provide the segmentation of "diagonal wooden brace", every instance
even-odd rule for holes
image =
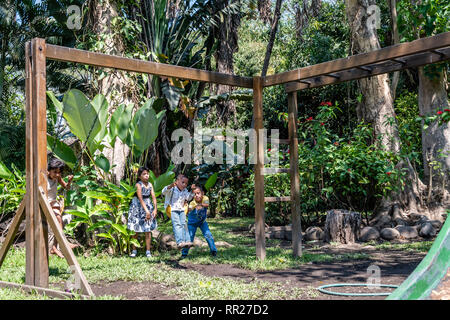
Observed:
[[[18,231],[19,227],[25,216],[24,211],[25,213],[25,204],[26,200],[25,200],[27,195],[26,194],[20,205],[9,228],[9,230],[6,237],[0,250],[0,267],[1,267],[6,255],[10,248]]]
[[[79,278],[81,286],[83,293],[87,295],[94,296],[94,294],[82,271],[80,266],[58,222],[54,214],[52,214],[52,210],[44,191],[42,187],[39,187],[39,202],[42,210],[48,222],[54,233],[55,237],[59,244],[62,252],[69,265],[74,269],[74,271]]]

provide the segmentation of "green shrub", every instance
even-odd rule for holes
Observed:
[[[299,121],[299,168],[301,199],[301,213],[306,214],[324,211],[330,208],[340,208],[366,212],[371,210],[375,207],[382,196],[387,196],[392,191],[398,189],[402,181],[403,173],[393,167],[399,161],[399,157],[388,151],[378,148],[371,143],[373,131],[368,125],[360,124],[346,137],[340,137],[329,130],[326,122],[336,117],[337,106],[333,106],[329,103],[323,103],[316,118],[311,117]],[[290,196],[290,181],[289,174],[281,173],[275,175],[265,176],[265,196]],[[238,212],[242,213],[252,211],[254,207],[254,174],[252,174],[239,191],[236,200],[238,204]],[[289,222],[290,203],[266,203],[266,221],[270,224],[283,224]],[[280,155],[283,160],[281,166],[288,166],[288,150],[281,150]]]

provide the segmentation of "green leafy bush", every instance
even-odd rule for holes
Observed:
[[[0,215],[15,212],[23,198],[26,192],[26,182],[25,175],[17,169],[17,168],[13,163],[11,164],[12,170],[8,169],[4,163],[0,161]]]
[[[347,137],[341,137],[329,131],[327,122],[336,117],[337,106],[333,106],[329,103],[322,103],[320,110],[316,118],[310,117],[299,121],[298,133],[300,138],[299,143],[299,168],[301,199],[301,210],[303,214],[324,211],[330,208],[340,208],[366,212],[374,208],[382,196],[388,196],[390,192],[401,187],[403,173],[393,166],[400,160],[399,156],[377,147],[371,143],[373,132],[368,125],[359,124]],[[290,181],[289,174],[280,173],[275,175],[265,176],[265,196],[290,196]],[[236,199],[239,213],[250,212],[254,209],[254,173],[242,186]],[[276,203],[266,203],[266,221],[270,224],[284,224],[289,222],[290,210],[289,203],[282,204]],[[289,149],[280,151],[280,159],[285,159],[281,166],[289,167],[288,158]]]

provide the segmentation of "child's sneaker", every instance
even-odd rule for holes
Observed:
[[[151,258],[152,256],[150,251],[146,251],[146,256],[147,258]]]
[[[217,256],[217,251],[212,251],[211,254],[214,258],[215,257]]]
[[[134,258],[134,256],[135,258],[137,254],[137,250],[132,250],[131,255],[130,253],[130,257]]]

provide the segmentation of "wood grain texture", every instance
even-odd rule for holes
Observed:
[[[266,255],[265,242],[265,219],[264,196],[264,140],[262,135],[263,131],[263,112],[262,108],[263,96],[262,77],[253,77],[253,103],[254,125],[257,137],[256,142],[256,154],[255,175],[255,194],[254,198],[255,206],[255,226],[256,248],[256,254],[259,259],[264,260]]]
[[[54,298],[63,299],[72,298],[91,299],[91,297],[86,295],[77,295],[70,293],[57,290],[39,287],[30,285],[20,284],[2,281],[0,281],[0,288],[8,288],[22,290],[28,293],[32,293],[36,292],[42,295],[45,295]]]
[[[39,189],[39,202],[42,210],[53,231],[56,238],[58,242],[62,252],[69,265],[69,266],[73,266],[75,273],[79,277],[80,281],[81,288],[84,294],[92,296],[94,295],[92,290],[84,275],[78,262],[58,222],[56,218],[53,213],[44,191],[40,186]]]
[[[26,199],[24,198],[20,204],[18,209],[17,210],[10,226],[7,234],[1,246],[0,253],[0,267],[1,267],[11,246],[18,231],[19,227],[21,223],[25,217],[25,207]]]
[[[339,78],[334,77],[330,78],[328,75],[324,75],[308,79],[309,84],[297,82],[290,82],[285,84],[285,88],[286,92],[290,92],[319,87],[332,84],[336,84],[348,81],[360,79],[382,74],[403,70],[409,68],[414,68],[429,64],[445,61],[450,59],[450,48],[444,48],[439,51],[442,55],[435,53],[422,53],[413,55],[400,59],[392,59],[392,61],[388,61],[372,65],[372,70],[369,72],[365,70],[353,69],[338,72]]]
[[[103,54],[82,50],[47,44],[47,58],[53,60],[78,63],[100,67],[110,68],[133,72],[152,74],[155,75],[197,81],[209,82],[237,87],[252,88],[253,86],[251,77],[245,77],[198,69],[178,66],[122,57]]]
[[[29,285],[34,285],[34,222],[34,195],[33,191],[34,181],[33,150],[32,146],[33,140],[33,118],[32,97],[33,93],[32,86],[32,72],[31,49],[31,40],[25,44],[25,79],[26,115],[26,193],[25,197],[26,217],[26,230],[25,234],[26,242],[26,262],[25,283]]]
[[[289,196],[286,196],[282,197],[264,197],[264,201],[267,202],[287,202],[291,201],[291,197]]]
[[[33,206],[34,234],[34,285],[41,287],[48,287],[49,270],[48,265],[48,229],[46,221],[39,207],[39,191],[37,186],[42,187],[45,193],[47,189],[47,147],[46,134],[47,130],[46,107],[46,59],[45,52],[46,44],[44,39],[36,38],[31,41],[32,57],[32,77],[31,81],[32,85],[32,127],[31,146],[33,154],[33,188],[31,192],[33,193],[33,200],[31,205]]]
[[[402,57],[445,47],[450,46],[450,31],[433,36],[416,40],[411,42],[399,44],[387,47],[374,51],[351,56],[344,58],[326,62],[289,71],[265,77],[264,86],[269,86],[315,77],[322,75],[346,70],[362,66]]]
[[[297,126],[298,111],[297,108],[297,93],[288,93],[288,127],[290,146],[289,145],[290,165],[291,197],[292,233],[293,256],[298,257],[302,256],[302,244],[301,223],[300,200],[300,187],[298,163],[298,149]]]

